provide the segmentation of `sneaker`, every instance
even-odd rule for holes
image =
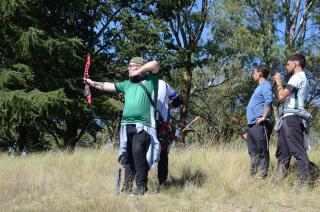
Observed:
[[[137,187],[135,191],[130,195],[133,197],[138,197],[143,196],[146,191],[145,187],[142,186],[138,186],[140,187]]]
[[[299,182],[298,187],[301,189],[306,189],[311,187],[311,182],[309,178],[304,178],[306,179],[300,179]]]
[[[160,193],[161,188],[161,184],[158,183],[156,186],[157,187],[153,190],[152,191],[151,193],[153,194],[157,194]]]
[[[133,185],[131,184],[124,184],[122,190],[121,188],[121,193],[131,193],[132,191],[132,189]]]

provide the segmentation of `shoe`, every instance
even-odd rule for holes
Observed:
[[[128,194],[132,192],[132,187],[133,187],[132,183],[130,184],[123,184],[123,188],[121,189],[121,193],[128,193]]]
[[[161,188],[161,184],[158,183],[156,186],[157,187],[153,190],[152,191],[151,193],[153,194],[157,194],[160,193]]]
[[[257,175],[256,178],[260,180],[265,180],[268,176],[268,174],[259,174],[261,175]]]
[[[130,195],[133,197],[138,197],[143,196],[146,191],[145,187],[144,186],[141,186],[137,187],[135,191]]]
[[[298,187],[301,189],[306,189],[311,188],[311,182],[309,178],[304,178],[306,179],[300,179],[299,182]]]

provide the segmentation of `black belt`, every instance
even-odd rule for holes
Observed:
[[[250,128],[256,125],[259,126],[264,126],[267,122],[268,121],[264,121],[259,124],[260,125],[254,124],[248,124],[249,129]]]
[[[250,128],[254,126],[255,125],[257,124],[248,124],[249,129]]]

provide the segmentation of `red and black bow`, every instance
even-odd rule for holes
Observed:
[[[84,79],[88,79],[89,77],[89,69],[91,62],[91,57],[89,52],[87,55],[87,58],[85,68],[84,75]],[[87,97],[87,98],[88,103],[91,107],[92,99],[90,88],[88,84],[85,84],[84,91],[84,96]]]

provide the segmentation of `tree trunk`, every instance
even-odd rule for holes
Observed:
[[[26,141],[27,137],[28,129],[26,126],[19,126],[18,129],[18,135],[19,135],[16,143],[14,148],[15,150],[16,155],[20,155],[24,150],[26,145]]]
[[[77,139],[78,125],[78,124],[77,120],[73,119],[72,119],[67,122],[67,127],[66,132],[64,138],[63,137],[64,143],[63,148],[67,150],[73,151],[74,150],[77,143],[79,139]]]
[[[182,92],[182,94],[184,101],[181,112],[180,113],[180,120],[181,128],[180,126],[181,134],[181,142],[184,143],[185,141],[186,133],[181,131],[187,126],[187,121],[189,109],[190,96],[192,83],[192,69],[191,58],[191,54],[190,52],[187,56],[187,59],[186,64],[184,68],[184,88]]]

